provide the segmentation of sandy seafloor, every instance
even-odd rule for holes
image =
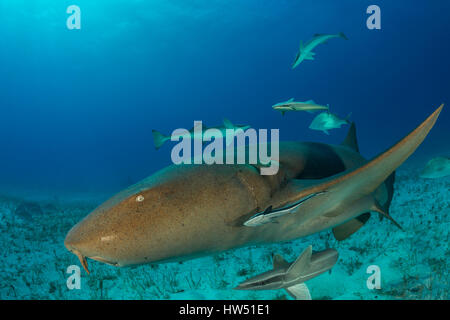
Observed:
[[[294,260],[308,244],[313,244],[313,251],[331,247],[339,251],[340,257],[332,272],[323,274],[307,282],[313,299],[449,299],[449,277],[450,178],[432,179],[421,179],[416,171],[401,169],[397,172],[394,197],[391,208],[391,215],[403,226],[404,232],[385,219],[380,222],[377,215],[373,215],[366,225],[348,239],[338,243],[328,231],[286,243],[247,247],[212,256],[176,263],[119,268],[88,260],[92,275],[88,276],[82,269],[81,290],[69,290],[66,285],[67,277],[66,268],[72,264],[79,264],[78,259],[64,248],[63,242],[66,232],[77,222],[86,215],[104,199],[94,197],[83,199],[68,196],[57,199],[39,199],[43,213],[34,216],[32,221],[14,215],[14,210],[20,202],[18,198],[0,197],[1,262],[0,267],[0,299],[291,299],[284,290],[256,291],[237,291],[231,289],[249,277],[271,269],[271,253],[280,253],[289,261]],[[376,264],[381,268],[381,289],[369,290],[365,282],[369,276],[366,272],[367,266]]]

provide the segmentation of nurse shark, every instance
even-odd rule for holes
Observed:
[[[120,192],[102,204],[73,227],[65,238],[65,247],[77,256],[85,270],[89,272],[86,258],[117,266],[180,261],[245,246],[286,241],[302,237],[332,228],[337,239],[342,240],[358,230],[364,223],[371,212],[378,212],[389,217],[389,207],[393,191],[393,173],[420,145],[434,125],[443,107],[441,105],[419,126],[387,151],[368,161],[359,154],[356,138],[356,128],[352,125],[346,138],[341,145],[331,145],[319,143],[280,142],[279,171],[274,175],[260,175],[257,166],[244,164],[236,165],[171,165]],[[277,218],[275,223],[268,223],[250,227],[244,225],[251,217],[269,207],[282,208],[307,198],[295,211]]]

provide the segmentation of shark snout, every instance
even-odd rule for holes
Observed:
[[[89,275],[90,273],[86,258],[88,258],[111,265],[115,266],[119,266],[119,263],[107,258],[103,257],[101,253],[97,252],[91,247],[89,243],[82,241],[69,232],[64,242],[66,249],[71,252],[77,256],[82,266]]]

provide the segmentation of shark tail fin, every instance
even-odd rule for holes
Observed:
[[[348,37],[342,32],[340,32],[339,35],[340,37],[346,40],[348,40]]]
[[[234,127],[234,126],[230,120],[226,118],[224,118],[223,121],[223,123],[226,129],[233,129]]]
[[[346,146],[350,148],[359,153],[359,148],[357,140],[356,129],[355,123],[353,122],[352,122],[349,130],[348,131],[347,135],[343,142],[341,144],[342,146]]]
[[[290,296],[297,300],[312,300],[309,290],[305,283],[302,283],[286,288],[285,289]]]
[[[152,130],[153,139],[156,150],[158,150],[169,138],[169,137],[164,135],[156,130]]]

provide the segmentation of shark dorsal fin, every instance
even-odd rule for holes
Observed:
[[[285,267],[289,266],[289,263],[279,254],[275,254],[273,257],[273,268],[275,269],[283,267]]]
[[[352,122],[349,130],[346,137],[342,143],[341,144],[342,146],[346,146],[352,149],[357,152],[359,152],[359,149],[357,139],[355,123],[353,122]]]
[[[312,104],[317,104],[313,101],[315,100],[310,99],[310,100],[305,101],[305,103]]]
[[[294,101],[294,98],[292,98],[288,100],[285,102],[289,103]]]
[[[291,276],[296,277],[303,272],[309,268],[312,252],[312,247],[310,244],[302,253],[290,266],[286,272],[288,276],[293,275]]]
[[[271,212],[273,207],[272,206],[271,204],[268,208],[266,208],[264,212],[263,213],[263,214],[267,214]]]
[[[227,129],[233,129],[234,127],[234,126],[230,120],[226,118],[224,118],[223,121],[224,127]]]

